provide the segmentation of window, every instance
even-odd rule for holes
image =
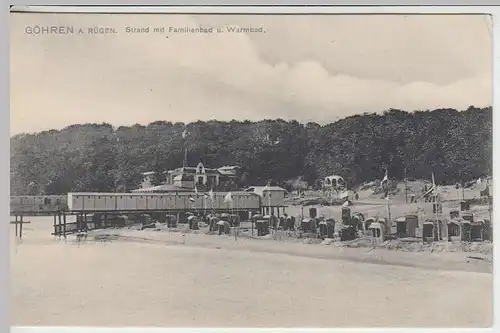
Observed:
[[[49,198],[44,198],[44,204],[46,205],[50,205],[51,203],[51,199]]]
[[[203,185],[203,177],[198,177],[198,185]]]

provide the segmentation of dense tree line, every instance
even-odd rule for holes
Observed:
[[[452,109],[409,112],[398,110],[352,116],[323,126],[313,123],[302,124],[296,121],[264,120],[259,122],[241,121],[200,121],[188,124],[186,139],[181,136],[186,124],[157,121],[146,126],[138,125],[114,128],[109,124],[93,124],[73,125],[60,130],[52,130],[34,134],[21,134],[11,137],[11,194],[58,194],[73,191],[126,191],[139,187],[142,172],[167,170],[181,166],[184,158],[184,144],[188,150],[188,163],[193,166],[201,159],[209,167],[238,164],[244,168],[242,184],[263,184],[270,180],[282,185],[297,183],[314,185],[317,179],[332,174],[342,175],[351,186],[381,178],[387,167],[390,178],[400,180],[405,177],[417,179],[429,179],[432,171],[438,184],[448,184],[469,181],[492,173],[492,109],[470,107],[462,112]]]

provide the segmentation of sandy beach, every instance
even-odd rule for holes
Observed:
[[[317,244],[291,243],[283,241],[246,239],[223,236],[162,231],[106,230],[111,240],[104,242],[88,241],[79,243],[69,236],[66,241],[50,236],[52,218],[38,217],[25,229],[22,241],[11,238],[11,309],[13,325],[74,326],[151,326],[192,327],[487,327],[492,325],[493,312],[492,307],[493,275],[484,260],[468,259],[465,253],[407,253],[387,250],[349,249]]]

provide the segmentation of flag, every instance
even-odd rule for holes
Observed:
[[[182,138],[185,139],[186,139],[187,135],[187,127],[185,127],[181,134]]]
[[[228,203],[232,202],[232,199],[231,192],[228,192],[226,196],[224,198],[224,202]]]
[[[384,177],[381,182],[381,187],[385,188],[384,189],[384,197],[387,201],[389,198],[389,194],[388,177],[388,173],[387,168],[386,168]]]
[[[189,197],[190,202],[194,203],[195,201],[195,200],[190,194]]]
[[[212,188],[209,192],[210,199],[213,201],[214,199],[214,194]]]
[[[435,192],[437,189],[435,184],[434,173],[432,173],[432,185],[430,189],[426,192],[425,192],[423,196],[425,197],[429,194]]]
[[[388,172],[386,168],[384,177],[381,182],[381,186],[383,186],[383,184],[388,182]]]

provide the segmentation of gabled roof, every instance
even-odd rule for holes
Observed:
[[[193,190],[189,189],[183,188],[177,186],[168,184],[163,184],[165,185],[161,185],[142,189],[138,189],[131,191],[134,193],[157,192],[189,192]]]
[[[281,187],[277,186],[251,186],[245,191],[249,191],[252,189],[255,191],[279,191],[288,192],[287,190]]]
[[[197,172],[197,168],[195,167],[182,167],[175,169],[166,171],[163,173],[179,173],[190,174],[194,174]],[[216,169],[205,168],[205,173],[208,174],[212,173],[217,174],[220,172]]]
[[[259,196],[263,196],[264,192],[282,192],[287,193],[289,192],[285,189],[278,186],[252,186],[245,190],[247,192],[252,192],[258,194]]]
[[[190,181],[194,180],[194,176],[191,174],[182,174],[174,177],[174,181]]]

